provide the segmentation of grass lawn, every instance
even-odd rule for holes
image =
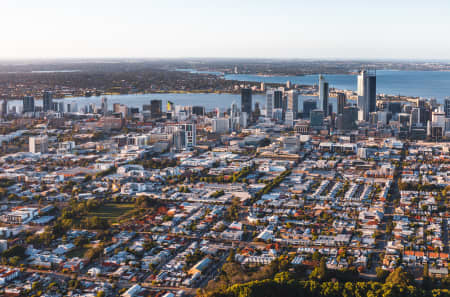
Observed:
[[[126,213],[131,210],[135,209],[135,208],[134,204],[130,203],[129,204],[123,203],[106,203],[97,208],[96,210],[89,212],[89,216],[95,216],[109,220],[113,222],[116,222],[118,218]]]
[[[71,251],[66,254],[67,258],[71,258],[76,257],[83,258],[83,257],[85,253],[88,249],[88,247],[80,247],[82,248],[77,248]]]

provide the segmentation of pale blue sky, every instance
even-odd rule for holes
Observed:
[[[367,58],[450,59],[450,0],[370,0],[224,0],[18,0],[0,0],[0,58],[120,57],[241,57],[276,58]]]

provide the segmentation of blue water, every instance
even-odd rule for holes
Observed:
[[[176,69],[176,71],[184,72],[188,72],[194,74],[209,74],[218,76],[222,76],[223,74],[222,72],[210,71],[204,71],[198,70],[187,68],[179,68],[181,69]]]
[[[400,95],[442,99],[450,95],[450,72],[438,71],[403,71],[379,70],[377,73],[377,94]],[[285,83],[289,80],[294,84],[314,85],[318,83],[318,75],[294,76],[266,76],[239,74],[227,74],[224,79],[244,81],[272,83]],[[348,90],[357,90],[357,79],[356,75],[338,75],[324,75],[331,87]]]
[[[415,96],[427,98],[437,98],[439,102],[445,97],[450,96],[450,72],[426,71],[394,71],[384,70],[382,71],[377,71],[377,93],[382,93],[394,95],[399,95]],[[121,103],[129,106],[142,108],[143,104],[149,104],[151,99],[162,99],[164,109],[168,100],[178,105],[200,105],[205,107],[208,112],[218,107],[222,111],[230,107],[234,100],[240,106],[240,95],[236,94],[216,94],[212,93],[204,94],[173,94],[168,93],[164,94],[111,95],[107,97],[110,110],[114,103]],[[289,80],[294,84],[315,85],[318,81],[318,75],[298,76],[265,76],[238,74],[225,75],[226,79],[245,81],[273,83],[284,83]],[[355,75],[324,75],[329,82],[331,87],[349,90],[356,90],[357,86],[357,80]],[[72,101],[77,102],[79,109],[92,103],[101,107],[101,97],[76,97],[64,99],[68,102]],[[261,107],[265,106],[265,95],[253,95],[253,102],[259,102]],[[22,101],[16,100],[8,101],[9,107],[16,106],[20,110],[22,107]],[[299,96],[299,109],[302,110],[302,105],[305,98],[316,98],[309,96]],[[336,106],[335,98],[330,98],[330,102],[334,105],[333,109],[336,110]],[[42,100],[37,100],[36,105],[42,105]],[[212,71],[211,74],[217,74]]]
[[[110,95],[98,97],[76,97],[63,99],[67,103],[76,102],[79,110],[85,106],[92,104],[96,104],[97,108],[101,106],[101,98],[106,97],[108,98],[108,108],[112,111],[114,103],[124,104],[130,107],[137,107],[141,109],[144,104],[150,104],[150,100],[155,99],[160,99],[163,103],[163,109],[166,110],[167,101],[170,101],[177,105],[190,106],[200,105],[205,107],[206,111],[211,111],[218,107],[222,112],[231,107],[232,102],[236,102],[240,107],[241,97],[239,94],[219,94],[211,93],[195,94],[191,93],[173,94],[165,93],[163,94],[146,94],[124,95]],[[266,96],[253,94],[253,106],[257,101],[260,105],[260,109],[264,107],[266,102]],[[9,110],[14,105],[18,110],[22,109],[22,100],[9,100],[8,105]],[[302,112],[303,101],[306,99],[317,99],[317,96],[299,96],[299,108]],[[330,98],[330,103],[333,104],[334,111],[336,107],[335,98]],[[35,106],[42,106],[42,100],[35,100]],[[54,100],[56,103],[62,100]]]
[[[195,106],[197,105],[204,106],[207,111],[213,110],[218,107],[222,111],[230,107],[234,100],[240,107],[241,96],[238,94],[224,94],[206,93],[202,94],[186,93],[175,94],[167,93],[162,94],[144,94],[122,95],[109,95],[98,97],[94,96],[90,97],[76,97],[63,99],[66,103],[76,102],[79,109],[87,105],[94,104],[99,107],[101,106],[101,98],[107,97],[109,109],[112,110],[114,102],[115,103],[125,104],[130,107],[138,107],[141,109],[144,104],[150,104],[150,100],[155,99],[159,99],[163,101],[163,109],[166,108],[167,101],[171,101],[175,104],[185,106]],[[7,102],[9,107],[15,106],[20,110],[22,107],[22,100],[11,100]],[[253,94],[253,101],[265,105],[265,95],[257,95]],[[42,106],[42,100],[35,100],[35,106]],[[53,100],[57,102],[61,100]]]

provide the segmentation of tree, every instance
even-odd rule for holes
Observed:
[[[424,278],[429,276],[429,267],[428,263],[425,263],[424,265],[423,276]]]
[[[324,257],[323,256],[320,260],[319,266],[315,268],[314,269],[311,273],[310,275],[310,279],[314,279],[324,281],[327,277],[326,258]]]
[[[432,288],[432,283],[431,279],[429,275],[429,267],[428,263],[426,263],[424,264],[423,277],[422,286],[423,288],[428,290],[428,289]]]
[[[400,267],[399,267],[392,271],[386,279],[386,283],[390,283],[396,285],[407,286],[412,284],[412,277],[405,271]]]
[[[235,255],[235,250],[233,249],[231,249],[229,254],[226,260],[227,262],[231,262],[234,261]]]
[[[389,272],[388,271],[383,269],[380,267],[376,267],[376,275],[378,280],[382,282],[386,279],[389,274]]]

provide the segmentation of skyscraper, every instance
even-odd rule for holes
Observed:
[[[328,106],[329,86],[327,80],[326,82],[322,75],[320,75],[319,78],[319,105],[318,109],[322,110],[324,113],[324,117],[327,117],[328,115]]]
[[[255,106],[253,115],[255,119],[258,119],[260,115],[260,111],[259,102],[255,102]]]
[[[35,108],[34,96],[25,96],[23,99],[23,113],[32,112],[34,112]]]
[[[444,102],[444,108],[445,116],[446,118],[450,118],[450,98],[446,98]]]
[[[271,89],[267,91],[266,96],[266,118],[272,118],[273,110],[274,92],[274,91],[275,90]]]
[[[185,145],[188,149],[189,148],[196,146],[196,125],[192,123],[186,123],[184,124],[180,124],[178,125],[181,130],[185,132]]]
[[[420,108],[413,108],[411,112],[410,121],[410,127],[411,127],[420,123]]]
[[[129,115],[128,107],[126,105],[117,103],[114,103],[113,106],[113,112],[118,114],[120,113],[123,118],[127,118]]]
[[[48,136],[46,135],[43,135],[39,136],[30,136],[29,139],[29,152],[34,153],[48,153]]]
[[[151,100],[150,105],[151,105],[150,109],[151,113],[151,117],[155,119],[156,118],[160,118],[162,115],[162,100],[153,99],[155,100]]]
[[[6,99],[3,99],[1,106],[1,114],[2,118],[5,118],[7,116],[8,112],[8,104]]]
[[[172,112],[174,109],[174,103],[170,101],[168,101],[167,104],[167,112]]]
[[[212,132],[220,134],[229,132],[230,126],[230,120],[227,118],[216,118],[212,119]]]
[[[241,110],[242,112],[246,112],[247,114],[251,115],[252,111],[252,90],[249,88],[245,88],[241,89]]]
[[[293,116],[295,120],[297,118],[298,108],[298,92],[295,90],[291,90],[287,92],[287,110],[291,110],[293,112]]]
[[[204,116],[205,112],[205,107],[203,106],[193,106],[192,109],[192,114],[199,116]]]
[[[53,96],[52,92],[48,91],[44,91],[43,96],[43,111],[46,112],[47,112],[53,109]]]
[[[309,118],[310,116],[310,112],[315,109],[317,108],[317,101],[312,99],[308,99],[310,100],[305,100],[303,103],[303,118]]]
[[[359,113],[363,116],[358,120],[368,121],[370,112],[376,112],[376,73],[373,71],[369,71],[363,70],[358,77],[358,100],[357,105],[361,112]]]
[[[290,127],[292,127],[294,123],[294,112],[290,110],[289,110],[287,111],[286,112],[285,117],[284,124]]]
[[[337,123],[337,128],[340,130],[350,130],[355,129],[356,125],[355,123],[358,117],[358,108],[353,106],[345,106],[344,109],[343,113],[338,116]]]
[[[283,91],[281,90],[274,90],[273,103],[273,108],[276,109],[282,109],[283,107]]]
[[[101,108],[103,116],[107,116],[108,111],[107,98],[108,97],[103,97],[101,103]]]
[[[319,129],[323,127],[324,119],[324,114],[323,110],[317,109],[316,110],[312,110],[310,113],[310,126],[314,129]]]
[[[345,93],[338,93],[337,96],[337,113],[339,114],[343,114],[345,105],[346,105],[346,97]]]

